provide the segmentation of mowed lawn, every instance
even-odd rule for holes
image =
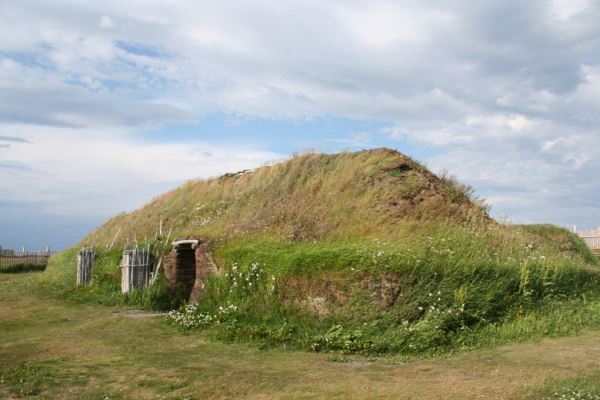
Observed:
[[[473,351],[432,359],[406,359],[400,356],[371,358],[281,350],[263,350],[244,344],[228,344],[211,340],[197,333],[186,334],[167,324],[163,318],[124,313],[122,309],[97,306],[68,304],[37,288],[31,274],[0,274],[0,398],[81,399],[215,399],[226,398],[273,399],[365,398],[384,399],[532,399],[553,396],[556,390],[584,387],[594,391],[600,379],[600,332],[588,332],[580,336]]]

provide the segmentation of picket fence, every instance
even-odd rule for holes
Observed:
[[[596,229],[586,229],[582,230],[574,227],[573,231],[580,237],[581,237],[591,250],[596,254],[600,254],[600,228]]]
[[[0,270],[22,266],[37,266],[42,267],[46,266],[50,257],[57,252],[51,251],[48,248],[41,251],[29,251],[24,249],[17,251],[10,249],[2,249],[0,246]]]

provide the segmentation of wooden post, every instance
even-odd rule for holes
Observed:
[[[121,231],[121,227],[120,226],[115,236],[110,244],[107,249],[107,251],[110,251],[112,248],[119,235]]]
[[[130,262],[129,260],[130,254],[128,250],[123,251],[123,256],[121,264],[122,271],[121,288],[122,293],[128,293],[130,289],[129,280],[129,273],[130,271],[129,266]]]

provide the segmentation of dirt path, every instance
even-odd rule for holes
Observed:
[[[263,351],[243,344],[227,344],[211,341],[199,335],[186,335],[167,325],[161,317],[137,318],[112,308],[64,304],[29,287],[27,275],[0,275],[0,398],[16,398],[34,394],[37,399],[136,399],[140,398],[191,399],[222,398],[277,399],[307,398],[442,399],[509,399],[540,398],[539,391],[546,385],[566,379],[593,380],[600,378],[600,332],[591,332],[578,337],[555,339],[459,354],[444,359],[403,361],[400,357],[369,359],[354,356],[347,362],[334,362],[344,358],[338,355],[309,353],[280,350]]]

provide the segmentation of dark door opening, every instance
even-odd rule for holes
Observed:
[[[171,255],[170,271],[167,274],[171,284],[180,285],[187,299],[189,297],[195,284],[196,276],[196,249],[199,243],[199,240],[181,240],[173,242],[173,251]]]

